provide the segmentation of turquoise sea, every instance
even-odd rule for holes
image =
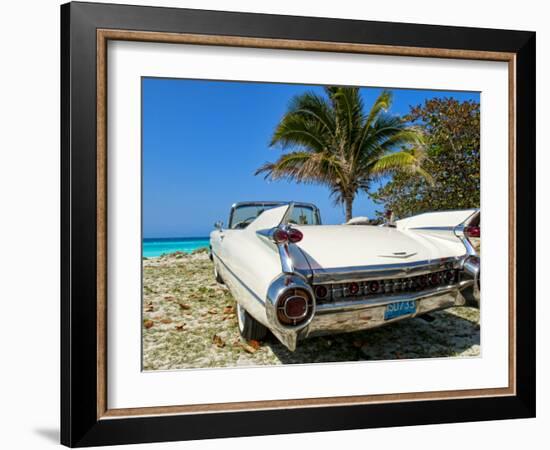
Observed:
[[[142,247],[143,257],[158,257],[165,253],[170,253],[178,251],[189,253],[200,248],[208,248],[209,244],[209,237],[193,237],[191,238],[144,238]]]

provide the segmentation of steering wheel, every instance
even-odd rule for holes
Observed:
[[[233,226],[233,229],[242,229],[247,227],[250,223],[256,219],[256,216],[251,216],[237,223]]]

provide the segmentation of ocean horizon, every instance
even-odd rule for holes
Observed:
[[[166,238],[143,238],[142,249],[142,257],[157,257],[167,253],[172,253],[178,251],[189,253],[201,248],[208,248],[209,244],[209,237],[191,237],[187,238],[179,237],[170,237]]]

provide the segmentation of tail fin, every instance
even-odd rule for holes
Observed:
[[[263,229],[276,227],[280,225],[285,224],[289,217],[292,212],[293,207],[293,203],[266,210],[259,215],[254,221],[250,223],[246,229],[251,231],[255,231]]]

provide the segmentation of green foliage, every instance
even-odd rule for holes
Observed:
[[[470,101],[460,102],[452,98],[433,98],[422,104],[412,108],[406,119],[424,130],[426,149],[426,158],[422,168],[432,176],[431,184],[426,178],[415,177],[403,172],[396,173],[391,180],[371,196],[376,202],[384,205],[385,209],[391,209],[397,217],[404,217],[426,211],[475,208],[480,206],[480,106],[478,102]]]
[[[347,221],[351,218],[353,200],[359,191],[369,191],[372,181],[389,174],[404,172],[411,176],[419,174],[429,179],[429,175],[421,167],[424,158],[423,135],[419,128],[410,125],[403,118],[385,113],[391,106],[392,97],[390,91],[383,91],[370,109],[366,111],[358,88],[326,87],[324,95],[308,92],[294,97],[286,113],[276,127],[270,145],[279,147],[286,152],[277,161],[266,163],[257,170],[256,174],[262,173],[270,180],[288,180],[300,183],[318,183],[328,187],[335,202],[345,205]]]

